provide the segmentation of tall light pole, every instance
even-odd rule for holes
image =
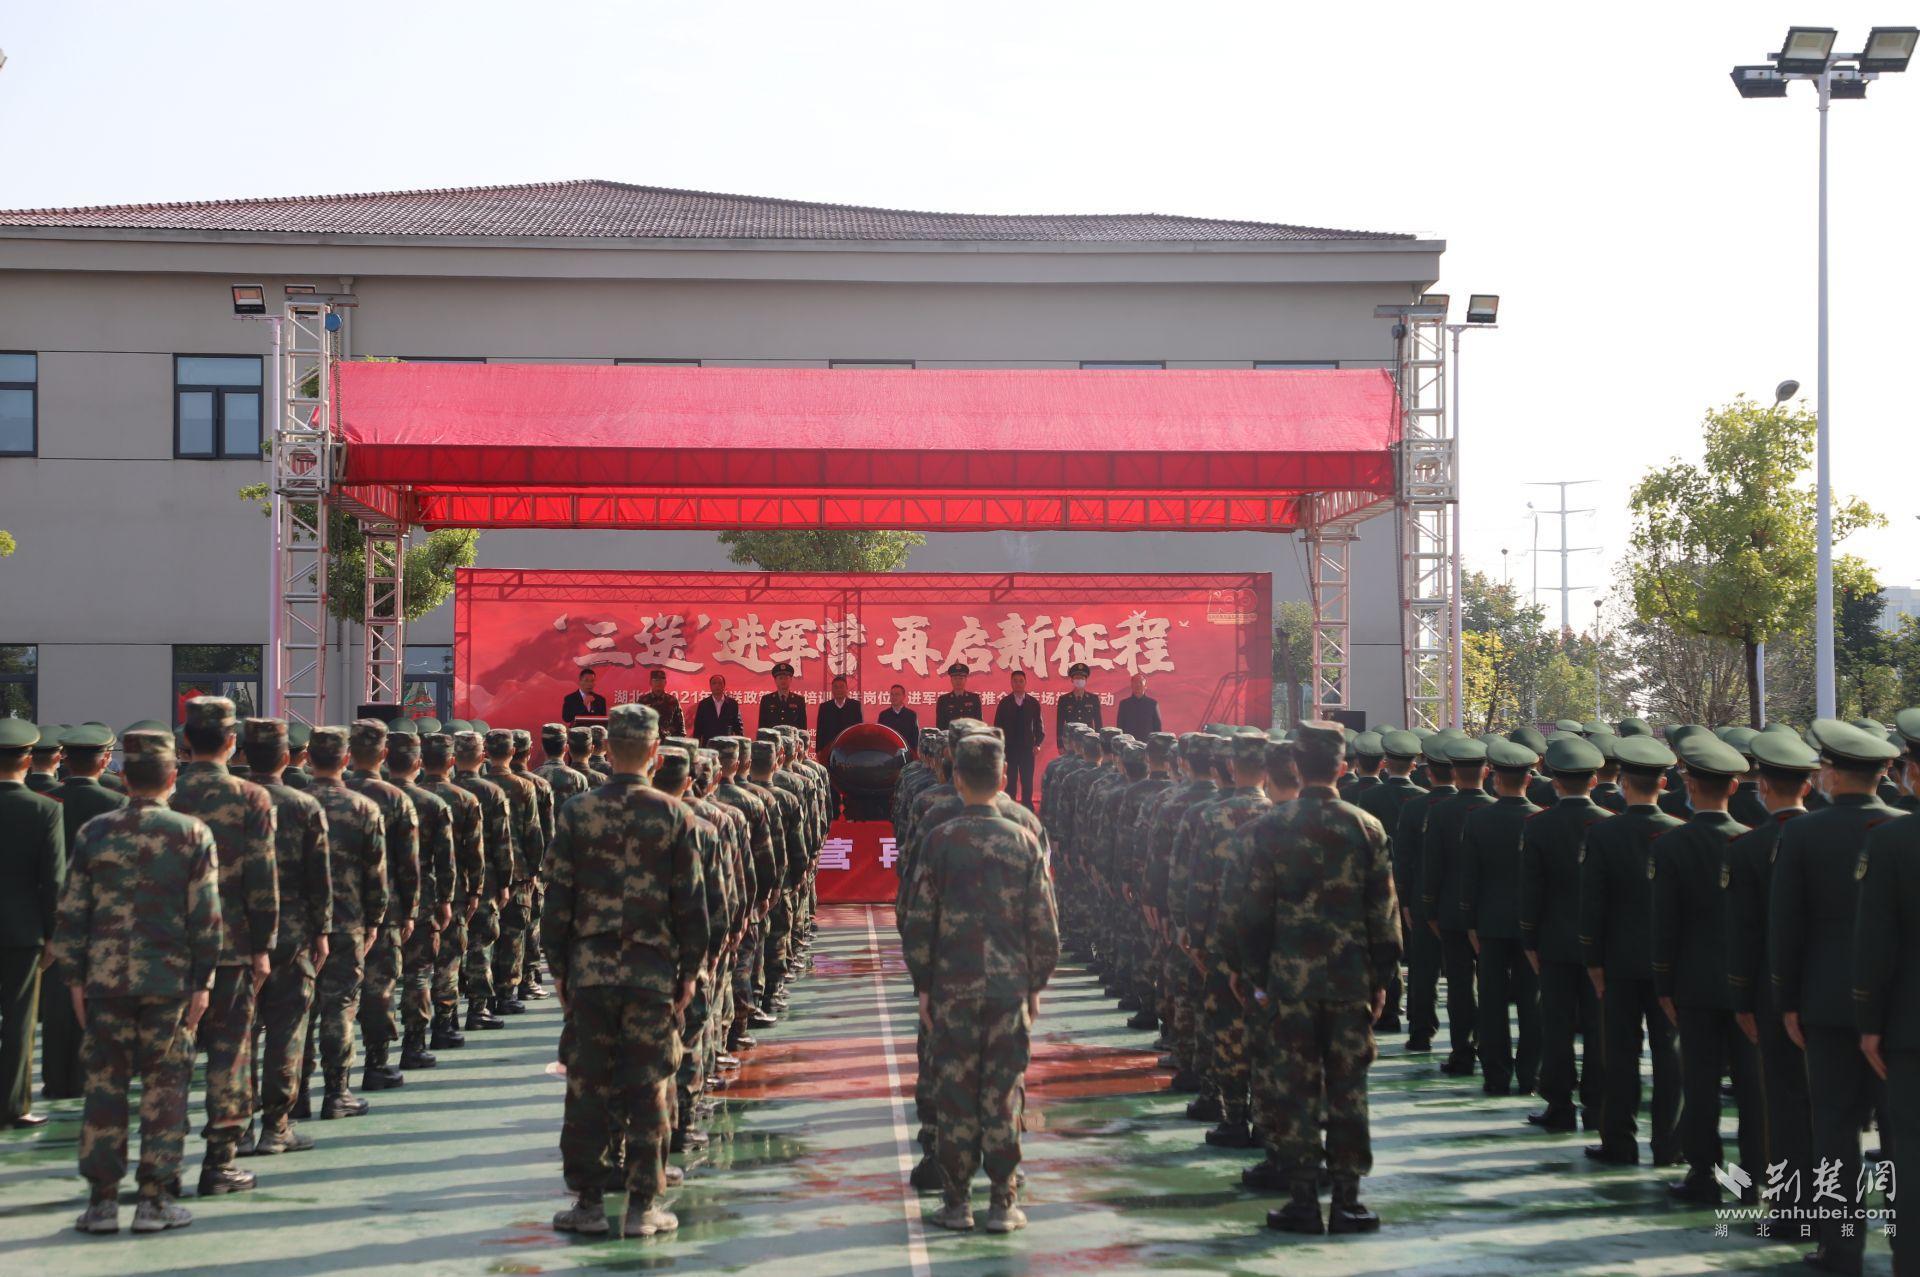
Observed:
[[[1452,649],[1454,656],[1452,675],[1453,726],[1464,729],[1463,562],[1463,535],[1461,501],[1456,498],[1452,512],[1452,541],[1453,545],[1451,619]],[[1471,328],[1495,329],[1499,304],[1499,295],[1470,293],[1465,323],[1445,325],[1451,337],[1451,378],[1453,434],[1457,453],[1461,432],[1460,396],[1461,392],[1461,334]]]
[[[1817,240],[1816,519],[1817,557],[1815,634],[1816,640],[1816,715],[1833,718],[1836,708],[1833,607],[1829,395],[1829,298],[1828,111],[1831,100],[1864,100],[1868,84],[1884,72],[1905,72],[1920,40],[1920,27],[1872,27],[1861,53],[1835,53],[1837,33],[1832,27],[1791,27],[1779,52],[1771,56],[1771,64],[1736,66],[1730,75],[1742,98],[1785,98],[1790,79],[1810,80],[1816,88],[1818,119]]]

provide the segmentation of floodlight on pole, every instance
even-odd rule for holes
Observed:
[[[1472,294],[1469,299],[1468,306],[1465,318],[1468,324],[1482,326],[1496,324],[1499,302],[1499,295],[1483,294]]]
[[[234,284],[230,289],[233,313],[237,317],[249,318],[266,316],[265,287],[259,284]]]
[[[1789,74],[1818,74],[1827,70],[1837,38],[1837,30],[1833,28],[1796,26],[1790,28],[1779,52],[1773,56],[1778,71]]]
[[[1870,32],[1865,46],[1858,59],[1860,71],[1868,73],[1905,72],[1920,42],[1920,27],[1909,26],[1893,27],[1875,26]]]
[[[1464,728],[1464,698],[1463,529],[1461,504],[1456,498],[1452,512],[1452,538],[1454,553],[1452,568],[1452,592],[1450,613],[1452,648],[1454,655],[1452,678],[1453,727]],[[1461,333],[1469,328],[1485,329],[1494,327],[1498,309],[1498,295],[1469,293],[1465,324],[1445,324],[1451,339],[1451,360],[1452,428],[1457,457],[1461,437]],[[1440,298],[1443,315],[1448,294],[1428,294],[1427,298]]]
[[[1747,98],[1784,98],[1787,93],[1787,78],[1775,67],[1768,65],[1746,65],[1735,67],[1731,73],[1732,80],[1741,96]]]

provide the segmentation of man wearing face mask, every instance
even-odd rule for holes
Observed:
[[[1086,663],[1075,663],[1067,670],[1074,690],[1060,696],[1056,705],[1056,730],[1053,738],[1058,744],[1068,741],[1071,724],[1084,724],[1097,733],[1103,725],[1099,697],[1087,689],[1091,670]]]

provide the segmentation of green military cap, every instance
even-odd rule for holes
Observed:
[[[1474,738],[1478,740],[1482,745],[1490,746],[1497,741],[1506,740],[1507,738],[1499,733],[1495,732],[1485,732]]]
[[[1800,734],[1788,723],[1777,720],[1760,729],[1760,734],[1773,734],[1789,736],[1795,739],[1800,739]]]
[[[1310,755],[1323,761],[1340,759],[1345,753],[1345,729],[1338,723],[1326,720],[1303,720],[1297,726],[1297,735],[1293,744],[1297,755]]]
[[[1810,729],[1814,744],[1822,754],[1847,763],[1870,764],[1888,761],[1899,756],[1900,751],[1886,741],[1882,735],[1872,733],[1840,720],[1823,718],[1815,721]]]
[[[474,730],[472,724],[467,720],[456,718],[444,721],[443,730],[451,736],[457,736],[463,732]]]
[[[1450,765],[1451,761],[1447,749],[1453,738],[1435,732],[1422,741],[1422,754],[1425,760],[1431,763]]]
[[[1742,725],[1735,725],[1720,729],[1716,734],[1719,739],[1749,759],[1753,756],[1753,742],[1759,733],[1753,728]]]
[[[349,733],[347,728],[329,725],[312,728],[308,746],[310,756],[318,763],[324,766],[330,766],[345,758],[347,753]]]
[[[663,785],[675,785],[692,771],[692,758],[684,748],[671,745],[664,745],[657,751],[654,778],[657,783]]]
[[[388,762],[405,768],[421,755],[422,738],[416,733],[395,732],[388,737]]]
[[[228,698],[215,696],[200,696],[189,699],[186,706],[184,725],[192,728],[224,730],[234,728],[236,721],[236,712],[234,702]]]
[[[1647,736],[1652,735],[1652,730],[1649,724],[1643,719],[1636,717],[1628,717],[1619,721],[1616,725],[1616,734],[1622,737]]]
[[[514,749],[513,733],[509,728],[491,729],[482,734],[485,751],[490,758],[510,755]]]
[[[1894,723],[1895,732],[1903,739],[1910,748],[1920,747],[1920,707],[1901,709],[1895,716]]]
[[[290,722],[288,728],[288,745],[290,750],[300,750],[308,748],[313,728],[308,724],[300,722]]]
[[[1422,751],[1420,738],[1410,731],[1400,730],[1392,730],[1381,734],[1382,754],[1398,759],[1410,759],[1419,757]]]
[[[957,770],[976,770],[997,768],[1003,764],[1005,751],[1004,743],[998,737],[987,734],[975,733],[960,740],[954,747],[954,762]]]
[[[1531,770],[1540,760],[1540,754],[1525,744],[1516,741],[1501,739],[1485,745],[1485,757],[1493,767],[1508,770]]]
[[[607,728],[610,739],[637,741],[655,740],[659,733],[659,716],[651,706],[635,703],[613,706],[608,718]],[[493,744],[490,737],[489,748]]]
[[[1597,719],[1585,722],[1577,730],[1586,735],[1615,734],[1615,729],[1606,723]]]
[[[1624,738],[1614,733],[1598,733],[1588,738],[1590,743],[1596,747],[1607,762],[1618,762],[1617,748]]]
[[[9,717],[0,719],[0,749],[15,750],[26,750],[33,746],[40,738],[39,728],[34,724],[23,719]]]
[[[464,730],[456,733],[451,733],[455,757],[464,760],[477,760],[485,756],[485,740],[480,733],[470,730]]]
[[[156,762],[162,765],[169,765],[175,762],[176,754],[175,743],[171,731],[129,730],[122,738],[123,753],[128,760],[142,759]],[[0,727],[6,722],[12,720],[0,720]]]
[[[469,720],[472,729],[484,736],[492,730],[489,724],[484,720],[479,719]]]
[[[1232,730],[1230,725],[1218,722],[1212,722],[1204,725],[1202,729],[1203,733],[1209,735],[1224,735]]]
[[[1069,666],[1067,673],[1069,678],[1090,678],[1091,672],[1090,668],[1085,662],[1075,662]]]
[[[1614,753],[1620,763],[1638,768],[1663,770],[1674,765],[1676,758],[1672,750],[1651,735],[1622,735]]]
[[[1434,734],[1433,729],[1418,726],[1407,729],[1414,735],[1423,742],[1429,737]]]
[[[1545,735],[1546,744],[1550,745],[1556,741],[1571,738],[1585,739],[1584,735],[1579,733],[1557,730]]]
[[[1587,729],[1580,721],[1567,718],[1556,719],[1555,730],[1564,732],[1581,733]]]
[[[793,676],[795,672],[794,666],[790,662],[782,661],[774,664],[769,672],[773,677],[782,675]]]
[[[531,751],[533,740],[532,733],[527,729],[511,729],[511,736],[514,752],[518,753]]]
[[[1268,742],[1264,733],[1251,731],[1236,734],[1232,742],[1231,747],[1234,764],[1242,766],[1263,766]]]
[[[353,721],[350,730],[350,742],[353,747],[359,749],[377,748],[385,744],[389,735],[388,725],[376,719],[364,718]]]
[[[431,716],[425,716],[414,720],[418,733],[423,737],[443,732],[445,728],[441,721]]]
[[[395,719],[388,725],[390,735],[397,735],[418,736],[420,732],[417,720],[404,715]]]
[[[1568,733],[1548,742],[1545,754],[1545,765],[1549,771],[1559,774],[1583,774],[1599,770],[1606,761],[1600,748],[1578,734]]]
[[[1753,756],[1761,766],[1778,770],[1811,773],[1818,770],[1820,762],[1818,753],[1799,739],[1791,730],[1779,731],[1763,730],[1757,734],[1753,743]]]
[[[31,748],[34,753],[48,753],[57,752],[62,746],[61,738],[65,730],[64,725],[54,724],[42,724],[37,727],[38,739]]]
[[[241,725],[241,737],[245,746],[272,746],[285,744],[288,736],[288,725],[283,719],[251,717],[244,719]]]
[[[1882,723],[1875,719],[1862,717],[1850,721],[1850,725],[1868,733],[1885,734],[1888,729],[1886,724]]]
[[[115,742],[115,737],[111,730],[99,723],[86,723],[73,728],[64,733],[60,743],[65,747],[79,749],[102,749],[111,748]]]
[[[1510,742],[1520,744],[1534,753],[1537,759],[1545,750],[1546,740],[1543,734],[1536,728],[1530,725],[1522,725],[1509,732],[1506,739]],[[1579,731],[1577,723],[1571,730]]]
[[[1360,758],[1372,759],[1385,757],[1385,750],[1382,733],[1370,730],[1356,735],[1352,743],[1353,752]]]
[[[1445,759],[1451,763],[1467,763],[1484,762],[1488,756],[1489,745],[1482,740],[1470,737],[1461,737],[1448,740],[1445,744]]]
[[[555,722],[543,724],[541,730],[541,738],[544,746],[558,748],[566,743],[568,732],[567,725]]]
[[[1696,734],[1706,732],[1705,728],[1697,724],[1683,723],[1668,726],[1665,730],[1665,738],[1669,747],[1675,747],[1681,742]]]
[[[1379,724],[1370,729],[1383,737],[1390,732],[1401,730],[1398,724]]]
[[[971,675],[970,667],[964,662],[956,661],[949,665],[944,672],[949,676],[956,675]]]
[[[775,748],[774,743],[768,740],[757,739],[751,742],[750,765],[755,768],[769,767],[775,763]]]
[[[1432,731],[1431,735],[1442,740],[1462,738],[1467,735],[1463,729],[1449,726]]]
[[[445,766],[452,758],[455,746],[453,737],[445,732],[437,732],[421,736],[421,752],[424,763],[437,770]]]
[[[1676,752],[1690,773],[1724,777],[1744,775],[1749,769],[1747,760],[1740,750],[1710,732],[1700,731],[1689,735],[1679,743]]]

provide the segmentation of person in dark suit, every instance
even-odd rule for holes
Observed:
[[[1135,674],[1130,681],[1130,695],[1117,706],[1116,721],[1121,730],[1144,742],[1151,733],[1163,730],[1156,700],[1146,694],[1147,681],[1145,675]]]
[[[918,759],[919,726],[916,713],[907,704],[907,692],[903,684],[894,683],[889,690],[889,706],[878,714],[877,721],[899,735],[905,743],[909,760]]]
[[[24,781],[30,761],[30,750],[40,737],[36,727],[22,719],[0,719],[0,1125],[23,1127],[44,1124],[45,1116],[31,1114],[31,1076],[40,984],[39,961],[44,944],[51,939],[66,867],[65,837],[60,804],[27,788]]]
[[[605,697],[595,693],[597,674],[593,668],[587,668],[580,671],[577,690],[564,697],[561,718],[570,725],[578,717],[603,717],[608,713]]]
[[[1014,800],[1032,808],[1034,804],[1033,785],[1036,753],[1045,740],[1039,701],[1026,693],[1027,677],[1025,671],[1015,670],[1010,677],[1011,693],[998,701],[992,724],[1004,733],[1007,776],[1006,793]]]
[[[831,684],[831,698],[821,703],[816,713],[815,732],[817,756],[822,764],[830,767],[832,750],[837,737],[848,728],[864,721],[861,704],[848,696],[848,681],[845,676],[835,676]],[[843,800],[838,787],[829,783],[830,812],[837,818],[843,811]]]
[[[714,738],[720,736],[744,736],[745,732],[738,704],[726,691],[726,678],[715,673],[709,680],[710,695],[698,704],[694,721],[694,734],[704,748]]]

